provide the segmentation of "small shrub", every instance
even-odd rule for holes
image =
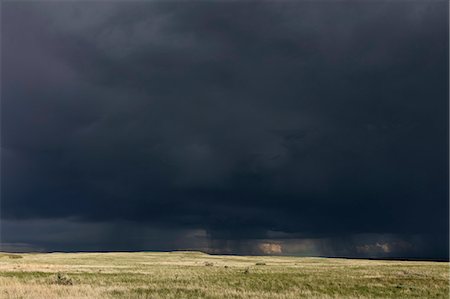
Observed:
[[[12,254],[8,256],[10,259],[19,259],[23,258],[23,256],[16,254]]]
[[[23,256],[18,254],[0,254],[0,258],[2,257],[6,257],[12,259],[18,259],[23,258]]]
[[[73,285],[73,280],[68,276],[62,273],[57,273],[53,279],[53,283],[55,284],[62,285]]]

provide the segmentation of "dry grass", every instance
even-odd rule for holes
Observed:
[[[423,298],[449,298],[449,263],[354,260],[321,258],[218,256],[194,252],[150,253],[74,253],[22,254],[18,255],[0,254],[0,298],[31,298],[35,299],[70,298],[254,298]]]

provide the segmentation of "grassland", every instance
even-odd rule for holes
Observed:
[[[323,258],[309,258],[256,256],[227,256],[209,255],[198,252],[183,252],[157,253],[141,252],[139,253],[62,253],[40,254],[0,254],[0,298],[78,298],[252,298],[445,298],[449,297],[449,264],[436,262],[417,262],[358,260]]]

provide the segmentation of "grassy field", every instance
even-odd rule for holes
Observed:
[[[227,256],[209,255],[197,252],[181,252],[159,253],[139,252],[141,253],[62,253],[40,254],[0,254],[0,298],[157,298],[328,298],[449,298],[449,264],[441,262],[415,262],[358,260],[323,258],[274,257],[264,256]]]

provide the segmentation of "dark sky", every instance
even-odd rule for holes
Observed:
[[[85,2],[23,1],[2,3],[1,186],[2,250],[24,251],[125,250],[199,249],[214,253],[443,258],[448,257],[448,49],[448,1],[379,1],[197,1]]]

